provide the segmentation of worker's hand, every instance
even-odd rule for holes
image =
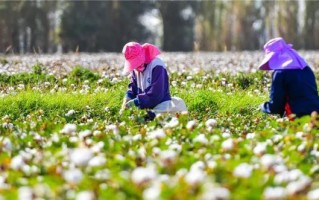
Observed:
[[[134,99],[130,100],[125,104],[125,106],[126,108],[130,108],[134,106],[135,106]]]
[[[132,99],[125,97],[123,100],[123,102],[121,108],[119,112],[120,115],[122,115],[122,114],[126,108],[126,103]]]

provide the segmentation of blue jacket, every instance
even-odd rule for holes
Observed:
[[[126,92],[126,96],[131,99],[134,99],[134,102],[136,106],[142,109],[147,108],[153,109],[155,106],[163,102],[171,99],[169,87],[169,79],[166,68],[157,64],[152,70],[151,81],[150,86],[148,86],[143,92],[142,89],[138,87],[137,81],[137,76],[135,72],[133,70],[132,78],[130,83],[128,87],[128,91]],[[146,67],[144,71],[146,70],[146,68],[150,67],[149,65],[145,65]]]
[[[303,69],[297,69],[275,70],[272,75],[272,83],[270,91],[270,101],[266,102],[262,105],[262,111],[266,113],[277,114],[284,115],[287,111],[287,107],[294,114],[298,117],[311,114],[311,112],[315,111],[319,112],[319,100],[317,88],[316,81],[314,74],[310,67],[306,67]]]

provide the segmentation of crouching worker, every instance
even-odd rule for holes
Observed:
[[[270,100],[261,105],[261,110],[266,113],[273,114],[279,114],[282,116],[288,116],[292,121],[294,117],[300,117],[305,115],[309,115],[314,111],[319,111],[319,101],[317,87],[314,73],[304,59],[293,49],[291,44],[287,44],[281,37],[269,40],[264,46],[265,57],[259,67],[260,70],[274,70],[272,76],[272,82],[270,90]]]
[[[187,111],[186,105],[182,99],[177,97],[171,97],[169,87],[169,79],[165,64],[163,62],[158,56],[160,53],[159,49],[154,45],[146,43],[142,45],[136,42],[129,42],[124,47],[122,52],[125,58],[124,73],[132,72],[131,81],[128,86],[128,90],[124,99],[120,113],[121,114],[124,109],[136,106],[141,109],[148,109],[148,116],[146,116],[147,120],[153,120],[158,113],[179,113]]]

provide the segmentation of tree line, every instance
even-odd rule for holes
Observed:
[[[191,1],[162,1],[158,0],[146,1],[121,1],[117,0],[101,1],[84,0],[80,1],[68,1],[64,0],[52,1],[34,0],[30,1],[24,0],[17,0],[13,1],[0,1],[0,53],[44,53],[67,52],[119,52],[127,41],[149,42],[157,44],[165,51],[202,51],[259,50],[268,39],[279,36],[284,37],[286,41],[293,43],[296,48],[309,49],[319,49],[319,1],[304,0],[294,1],[259,1],[255,0],[231,1],[216,0],[212,1],[205,0]]]

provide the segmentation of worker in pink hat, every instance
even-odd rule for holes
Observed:
[[[259,70],[274,70],[272,76],[272,82],[270,90],[270,100],[261,105],[261,110],[266,113],[273,114],[279,114],[282,116],[286,116],[292,119],[295,117],[299,117],[310,114],[314,111],[319,111],[319,100],[315,76],[312,70],[303,58],[293,49],[291,44],[286,44],[283,38],[278,37],[270,40],[264,45],[265,57],[259,66]]]
[[[156,114],[161,113],[175,113],[187,111],[186,105],[183,100],[177,97],[171,97],[169,87],[169,79],[165,63],[157,56],[160,54],[160,50],[154,45],[146,43],[142,45],[136,42],[129,42],[124,47],[122,52],[125,58],[124,73],[131,72],[131,81],[128,86],[128,89],[125,96],[120,113],[122,113],[124,109],[136,106],[141,109],[147,109],[151,110],[149,113],[151,119],[155,117]]]

